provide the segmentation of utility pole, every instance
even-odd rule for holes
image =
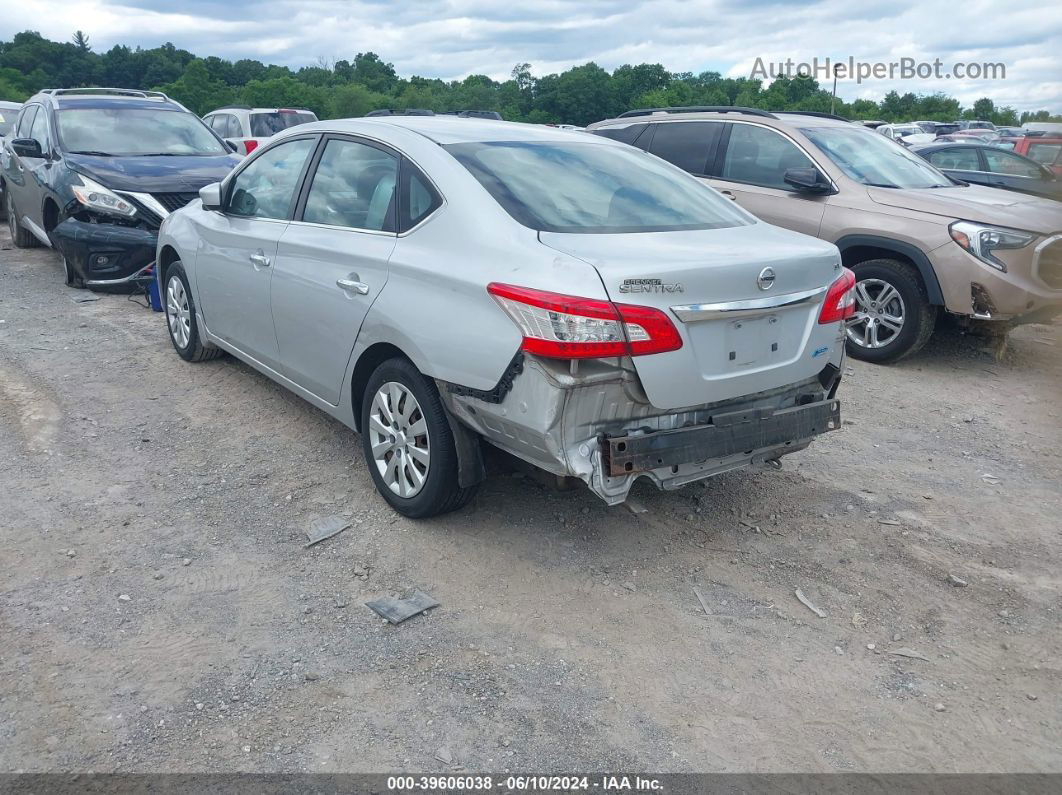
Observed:
[[[831,114],[834,114],[835,108],[837,84],[838,72],[842,64],[835,63],[833,69],[833,87],[831,99]]]

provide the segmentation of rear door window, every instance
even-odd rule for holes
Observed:
[[[391,153],[358,141],[337,138],[328,140],[307,195],[302,217],[305,222],[363,230],[393,232],[395,228],[395,196],[398,172],[398,158]]]
[[[703,176],[708,173],[708,164],[713,160],[723,123],[714,122],[676,121],[656,124],[648,151],[694,175]]]
[[[989,172],[1038,179],[1044,177],[1039,166],[1020,156],[1004,151],[989,150],[985,149],[984,154]]]
[[[957,147],[931,152],[927,158],[931,164],[941,169],[973,171],[980,171],[981,167],[976,149]]]
[[[723,161],[721,179],[786,190],[792,190],[783,180],[785,171],[792,168],[815,168],[815,164],[791,141],[771,129],[753,124],[733,123]]]
[[[230,191],[227,212],[233,215],[258,218],[284,219],[288,217],[297,185],[306,162],[317,140],[309,137],[286,142],[263,153],[235,176]]]

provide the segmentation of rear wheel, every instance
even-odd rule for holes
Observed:
[[[452,432],[435,384],[420,373],[407,359],[395,358],[384,362],[374,371],[367,384],[363,399],[361,423],[363,449],[370,473],[379,492],[396,511],[411,518],[425,518],[452,511],[466,504],[475,493],[475,488],[462,489],[458,482],[458,460]]]
[[[883,363],[897,360],[921,349],[933,333],[937,309],[930,304],[924,287],[916,270],[907,263],[890,259],[876,259],[857,264],[852,269],[856,276],[856,312],[846,323],[847,351],[852,357],[876,363]]]
[[[217,358],[223,351],[216,347],[205,344],[201,338],[198,328],[194,303],[185,271],[179,261],[175,261],[165,270],[163,300],[166,319],[171,341],[180,358],[190,362],[198,362]]]
[[[5,190],[6,197],[5,200],[9,230],[14,245],[19,248],[31,248],[41,246],[40,241],[31,233],[27,230],[23,228],[19,220],[10,189]]]

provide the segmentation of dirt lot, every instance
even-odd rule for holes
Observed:
[[[670,495],[638,488],[643,513],[605,506],[587,492],[553,492],[512,470],[492,477],[470,507],[440,520],[413,523],[397,516],[375,495],[354,434],[232,358],[190,366],[173,354],[161,317],[113,294],[76,304],[91,294],[66,288],[52,252],[13,250],[5,230],[0,246],[0,771],[550,771],[1062,771],[1062,486],[1062,326],[1023,328],[1001,361],[953,330],[898,367],[853,364],[841,392],[845,428],[785,461],[784,471],[729,475]],[[443,606],[397,627],[385,625],[363,602],[412,587],[432,593]],[[338,512],[352,517],[352,528],[312,549],[302,546],[310,520]],[[796,588],[827,615],[820,619],[793,596]]]

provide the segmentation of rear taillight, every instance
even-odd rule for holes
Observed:
[[[251,139],[249,139],[244,142],[245,144],[246,154],[248,155],[256,149],[258,145],[258,141]]]
[[[681,348],[682,340],[669,318],[660,310],[648,307],[620,304],[495,283],[491,283],[487,289],[520,330],[523,336],[522,350],[545,357],[567,359],[608,357],[660,353]]]
[[[819,324],[828,324],[844,320],[854,315],[856,302],[855,295],[856,276],[849,268],[843,268],[843,273],[829,288],[818,320]]]

